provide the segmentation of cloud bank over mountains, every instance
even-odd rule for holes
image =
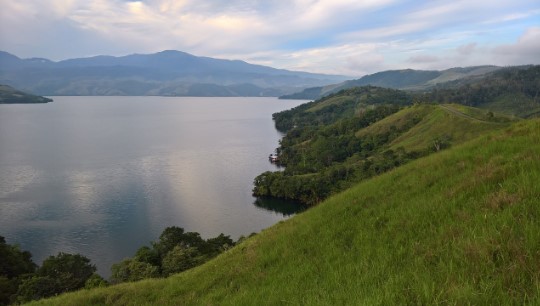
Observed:
[[[294,70],[359,76],[381,70],[406,68],[423,69],[444,69],[448,67],[490,64],[501,65],[538,64],[540,51],[540,4],[537,0],[493,1],[446,1],[368,0],[364,1],[342,0],[243,1],[147,0],[140,1],[104,0],[23,0],[4,2],[0,17],[0,48],[22,57],[45,57],[55,60],[104,54],[123,55],[134,53],[149,53],[169,49],[180,50],[199,55],[230,59],[240,59],[253,63]]]

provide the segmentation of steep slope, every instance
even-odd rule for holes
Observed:
[[[540,252],[540,209],[538,201],[540,197],[540,120],[527,120],[449,150],[423,158],[385,174],[361,183],[347,191],[331,198],[318,206],[264,231],[202,266],[166,279],[150,280],[93,290],[86,290],[35,303],[42,305],[124,305],[128,304],[191,305],[321,305],[349,304],[358,305],[404,305],[463,304],[502,305],[540,303]]]

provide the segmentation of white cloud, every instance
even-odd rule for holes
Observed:
[[[281,1],[246,0],[212,1],[180,0],[148,0],[136,1],[114,0],[22,0],[3,2],[3,8],[0,12],[0,48],[24,57],[41,56],[57,59],[103,54],[120,55],[131,53],[148,53],[168,49],[177,49],[198,55],[236,59],[283,68],[319,72],[348,74],[356,76],[381,70],[407,68],[436,69],[482,63],[503,64],[529,62],[538,64],[538,26],[530,27],[531,20],[540,13],[540,4],[534,0],[494,1],[490,0],[409,2],[396,0],[303,0]],[[530,29],[525,33],[526,20]]]
[[[502,45],[493,48],[492,53],[496,64],[503,65],[515,65],[535,63],[540,63],[540,27],[531,27],[524,32],[524,33],[515,43]]]
[[[504,22],[513,21],[528,18],[533,16],[540,15],[540,10],[536,9],[537,10],[532,10],[524,12],[520,12],[512,13],[505,15],[497,17],[499,18],[486,20],[484,23],[486,24],[490,24]]]
[[[464,55],[464,56],[472,54],[477,46],[477,43],[473,42],[471,43],[470,43],[463,45],[457,47],[456,50],[460,55]]]
[[[419,55],[416,55],[409,58],[408,62],[411,63],[415,64],[418,63],[434,63],[439,61],[440,60],[438,57],[427,54],[423,54]]]

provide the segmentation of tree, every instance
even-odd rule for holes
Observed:
[[[184,229],[176,226],[168,227],[161,233],[158,243],[154,243],[154,248],[158,250],[159,254],[163,256],[169,251],[173,249],[174,247],[182,242],[184,233]]]
[[[163,273],[165,276],[176,273],[184,271],[191,268],[199,265],[206,261],[206,258],[194,247],[190,247],[186,248],[178,245],[171,250],[171,251],[167,253],[162,262]]]
[[[49,277],[54,280],[56,287],[56,293],[71,291],[79,289],[84,287],[86,282],[96,271],[95,265],[90,264],[90,259],[87,258],[79,254],[70,254],[61,252],[55,256],[51,256],[44,260],[42,266],[38,269],[37,274],[39,276]]]
[[[235,245],[233,240],[231,239],[229,235],[224,235],[222,232],[219,236],[212,238],[206,240],[206,244],[205,253],[211,255],[209,256],[214,256],[230,248]]]
[[[168,252],[178,245],[180,245],[186,248],[192,247],[201,248],[204,246],[205,242],[200,236],[200,234],[195,232],[185,232],[183,228],[175,226],[167,227],[162,233],[159,238],[159,241],[153,245],[158,252],[161,258],[164,258]]]
[[[56,280],[48,276],[43,276],[35,275],[22,281],[18,289],[17,294],[17,301],[22,303],[43,298],[52,296],[59,293],[57,284]]]
[[[36,267],[35,263],[31,260],[31,256],[30,252],[20,250],[18,246],[7,244],[4,237],[0,236],[0,305],[6,305],[13,301],[21,281],[21,278],[28,274],[34,273]]]
[[[17,291],[18,286],[18,282],[16,280],[10,279],[9,279],[5,276],[0,276],[0,305],[8,305]]]
[[[33,273],[36,268],[36,264],[31,260],[31,256],[30,252],[26,251],[21,251],[18,246],[15,246],[7,244],[4,237],[0,235],[0,275],[6,277],[10,279],[26,273]]]
[[[112,265],[111,270],[112,271],[111,280],[112,283],[118,283],[125,282],[142,280],[142,279],[158,277],[160,276],[159,269],[158,267],[150,265],[149,263],[141,262],[135,259],[127,258],[122,261],[122,262]]]
[[[105,287],[109,285],[107,281],[100,276],[99,274],[95,273],[89,277],[85,283],[85,284],[84,288],[87,289],[97,288],[101,287]]]
[[[161,262],[160,257],[158,252],[155,248],[151,248],[147,246],[143,246],[136,251],[135,257],[138,261],[147,263],[158,267],[161,265],[160,260]]]
[[[450,145],[451,136],[447,135],[443,135],[433,139],[433,150],[436,152],[449,147]]]

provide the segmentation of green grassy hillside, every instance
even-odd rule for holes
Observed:
[[[98,289],[75,292],[35,303],[43,305],[192,305],[341,305],[346,304],[369,305],[431,305],[438,304],[461,305],[507,305],[540,303],[540,139],[540,120],[527,120],[453,148],[412,162],[380,176],[367,180],[307,211],[260,233],[202,266],[166,279],[149,280]]]
[[[439,105],[414,105],[375,123],[355,133],[357,137],[363,137],[388,133],[391,129],[402,130],[407,127],[406,131],[391,141],[386,148],[395,150],[401,147],[407,151],[420,151],[432,146],[435,139],[442,139],[452,145],[463,143],[487,132],[505,127],[510,122],[517,119],[505,115],[490,113],[484,110],[457,104],[443,104]]]

